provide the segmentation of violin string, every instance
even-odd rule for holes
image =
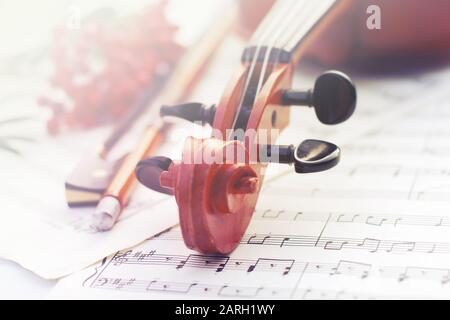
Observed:
[[[278,0],[274,5],[270,11],[265,17],[260,24],[256,31],[253,35],[249,43],[251,45],[256,45],[261,37],[261,34],[266,33],[269,28],[270,30],[276,21],[275,20],[279,19],[281,15],[280,16],[280,11],[282,10],[286,10],[286,5],[285,7],[284,2],[287,0]]]
[[[290,39],[293,35],[293,31],[295,32],[298,28],[299,25],[303,25],[309,18],[312,14],[313,12],[316,8],[316,1],[306,1],[305,0],[301,1],[303,4],[300,15],[301,15],[301,19],[297,19],[288,25],[288,26],[284,31],[282,35],[277,39],[277,41],[276,45],[280,47],[281,48],[286,49],[284,45],[287,39]]]
[[[283,25],[276,30],[278,31],[274,33],[271,40],[266,53],[266,58],[270,58],[274,48],[282,49],[283,47],[279,45],[281,39],[285,34],[289,32],[293,23],[295,24],[295,20],[300,21],[300,23],[309,17],[313,15],[310,13],[316,10],[315,3],[311,1],[301,1],[295,0],[295,4],[286,5],[289,9],[288,15],[280,15],[281,18],[283,18]],[[262,73],[261,71],[261,75],[258,87],[257,93],[260,92],[263,82],[267,75],[268,69],[267,71],[265,67]],[[279,64],[282,51],[279,50],[276,57],[273,61],[273,66],[275,67]]]
[[[315,6],[311,6],[312,1],[285,0],[285,1],[280,0],[275,4],[279,6],[274,8],[262,23],[262,28],[259,28],[252,39],[251,44],[257,42],[251,64],[250,68],[247,74],[243,94],[240,100],[239,108],[234,117],[232,128],[234,128],[238,119],[242,105],[251,81],[256,71],[256,67],[262,47],[265,43],[271,43],[267,47],[259,76],[257,88],[255,95],[259,93],[263,86],[263,82],[266,77],[268,69],[267,67],[270,61],[270,57],[275,47],[282,49],[278,45],[280,37],[287,41],[282,36],[289,33],[294,37],[296,33],[292,34],[305,20],[312,20],[311,16],[317,16],[314,12],[318,13],[322,12]],[[275,66],[279,64],[279,60],[281,53],[280,49],[274,62]],[[295,28],[292,28],[292,20],[296,19],[298,24],[294,23]],[[232,129],[228,138],[234,133]],[[269,42],[266,40],[269,36]],[[324,6],[324,1],[321,5]]]
[[[291,10],[290,15],[286,17],[284,21],[286,26],[282,28],[280,28],[276,34],[272,39],[269,57],[272,55],[272,49],[277,48],[278,50],[276,56],[273,61],[273,62],[271,67],[273,71],[277,66],[281,64],[281,59],[280,59],[283,49],[284,48],[277,45],[279,39],[286,33],[286,29],[294,22],[291,20],[296,19],[302,21],[304,18],[304,16],[308,16],[308,12],[310,12],[308,5],[312,3],[312,1],[300,1],[302,2],[297,1],[297,6],[295,10]],[[273,72],[269,70],[265,70],[262,72],[263,76],[260,80],[258,87],[257,94],[262,90],[261,86],[263,85],[262,79],[267,79],[270,75],[265,73],[269,73]],[[300,15],[296,13],[300,12]]]
[[[267,69],[268,61],[274,49],[278,40],[284,33],[286,29],[291,25],[293,20],[303,18],[298,16],[297,12],[305,12],[304,7],[309,3],[313,3],[310,1],[300,1],[296,0],[296,3],[287,15],[283,18],[283,24],[273,33],[272,37],[268,43],[268,46],[266,52],[265,59],[259,80],[257,88],[256,93],[260,92],[262,88],[263,82],[267,75],[268,70]],[[280,59],[281,54],[281,50],[279,50],[276,58],[273,62],[275,67],[277,65]],[[286,5],[286,7],[292,8],[289,4],[289,6]]]
[[[325,10],[328,9],[335,0],[327,1],[319,0],[319,7],[317,7],[317,1],[296,1],[296,4],[292,6],[291,14],[284,20],[286,27],[279,28],[278,32],[273,37],[274,42],[270,43],[270,52],[275,48],[284,49],[289,52],[293,49],[286,48],[286,42],[295,41],[295,45],[303,35],[303,31],[299,33],[297,30],[301,25],[301,30],[306,30],[305,34],[311,28],[310,23],[312,21],[316,21]],[[273,61],[273,68],[280,64],[280,57],[283,50],[278,50],[277,56]],[[266,79],[268,70],[266,70],[261,78],[258,87],[257,94],[260,90],[263,83],[261,80]],[[270,57],[272,53],[271,52],[266,56]]]
[[[315,2],[307,1],[301,1],[295,0],[295,4],[289,4],[284,6],[290,9],[288,15],[280,15],[283,19],[283,23],[272,36],[269,42],[268,40],[268,45],[263,66],[261,72],[256,92],[256,94],[260,92],[262,88],[264,81],[269,75],[270,68],[267,68],[269,60],[275,48],[282,49],[278,44],[279,40],[287,31],[295,20],[299,21],[303,21],[306,17],[310,16],[310,12],[314,10],[314,5],[312,8],[311,5]],[[272,61],[272,69],[280,64],[280,57],[283,50],[278,50],[276,57]]]
[[[275,29],[278,21],[274,19],[268,22],[268,27],[264,26],[263,31],[259,31],[258,33],[262,33],[262,35],[258,37],[257,43],[254,54],[252,58],[252,62],[248,72],[247,72],[245,84],[243,93],[239,103],[239,108],[235,114],[233,122],[231,129],[234,129],[240,113],[241,108],[252,78],[255,71],[258,60],[259,54],[265,39],[269,36],[271,31]],[[232,135],[234,130],[230,130],[227,139],[228,141]],[[286,10],[286,7],[281,6],[282,9]],[[279,1],[282,2],[284,1]]]
[[[331,8],[336,1],[334,0],[315,0],[314,3],[314,10],[310,11],[306,19],[299,21],[291,26],[291,30],[285,34],[285,37],[281,40],[279,45],[287,50],[287,51],[292,52],[304,36],[312,29],[314,25],[318,20],[327,10]]]

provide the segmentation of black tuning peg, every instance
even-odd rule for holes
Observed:
[[[269,145],[259,146],[260,161],[265,162],[273,162],[285,164],[294,164],[295,170],[298,173],[309,173],[325,171],[337,165],[340,159],[340,149],[335,145],[326,141],[314,140],[304,140],[299,146],[295,147],[292,145],[287,146]]]
[[[167,171],[172,163],[171,159],[166,157],[159,156],[153,157],[142,160],[138,163],[135,170],[136,176],[139,182],[148,188],[158,192],[173,195],[173,191],[172,189],[161,186],[160,181],[160,175],[163,171]]]
[[[316,79],[314,89],[304,92],[289,90],[285,91],[282,98],[282,104],[288,106],[292,105],[314,107],[318,120],[325,124],[338,124],[348,119],[353,113],[355,109],[357,100],[356,89],[350,78],[343,73],[336,71],[329,71],[324,73]]]
[[[201,103],[185,103],[187,104],[182,104],[170,106],[165,105],[161,107],[160,111],[160,115],[163,117],[169,116],[181,118],[193,122],[198,122],[207,123],[211,125],[213,124],[216,109],[215,105],[208,106]]]

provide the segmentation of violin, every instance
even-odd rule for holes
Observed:
[[[217,105],[208,106],[200,103],[187,103],[179,105],[161,107],[160,114],[164,117],[176,117],[212,127],[212,135],[207,138],[187,137],[180,161],[164,157],[151,157],[140,162],[136,168],[136,176],[143,185],[153,190],[174,195],[179,209],[180,225],[185,244],[191,249],[204,253],[228,254],[237,247],[251,220],[264,179],[265,170],[269,163],[292,164],[298,174],[318,172],[333,168],[340,160],[340,148],[329,141],[306,140],[298,145],[276,145],[276,132],[280,132],[288,125],[291,106],[305,106],[313,108],[320,122],[329,125],[338,124],[348,119],[355,111],[357,96],[355,86],[348,76],[338,71],[328,71],[317,78],[313,89],[303,92],[291,88],[294,67],[305,52],[308,46],[335,15],[345,9],[346,1],[323,0],[317,1],[281,0],[276,2],[259,26],[242,54],[241,63]]]
[[[450,42],[450,24],[447,19],[450,11],[450,2],[443,0],[431,0],[427,1],[417,0],[350,0],[345,10],[341,10],[323,32],[315,40],[308,49],[308,57],[317,62],[328,65],[351,64],[353,68],[374,65],[379,71],[382,66],[387,64],[389,68],[407,66],[412,69],[417,68],[418,64],[428,61],[444,60],[449,56]],[[379,7],[378,15],[380,22],[379,29],[371,29],[366,26],[372,15],[370,9],[374,6]]]

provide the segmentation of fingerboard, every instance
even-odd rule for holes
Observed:
[[[302,42],[320,21],[333,7],[338,1],[336,0],[278,0],[260,25],[246,48],[242,57],[242,62],[249,62],[254,60],[256,54],[258,61],[267,60],[274,63],[289,63],[293,54]]]

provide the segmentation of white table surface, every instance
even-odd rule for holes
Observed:
[[[13,262],[5,260],[0,258],[0,272],[2,285],[0,285],[0,299],[45,299],[47,294],[48,294],[56,283],[56,280],[47,280],[43,279]]]

